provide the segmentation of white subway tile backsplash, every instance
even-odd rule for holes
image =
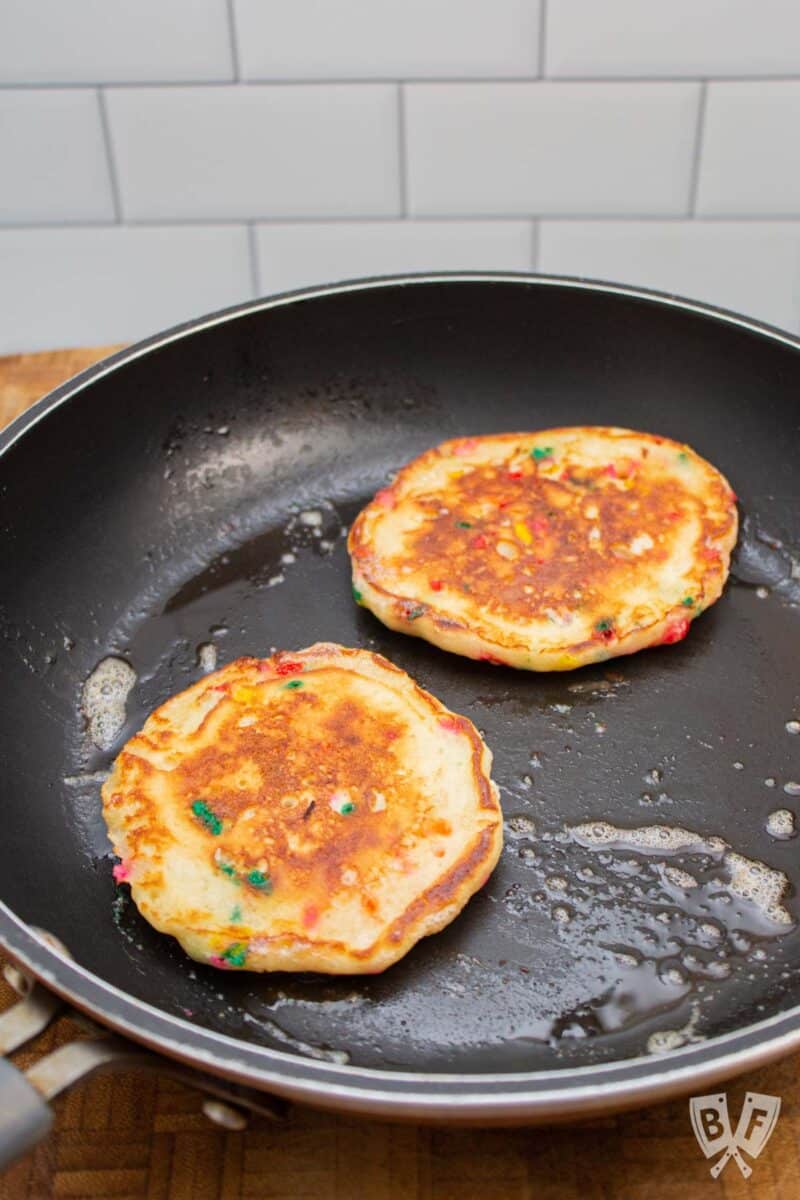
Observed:
[[[469,269],[530,270],[532,266],[532,223],[528,221],[469,222],[465,221],[387,221],[383,222],[345,222],[260,225],[256,235],[261,290],[266,293],[372,275],[408,272]]]
[[[715,83],[709,84],[700,170],[697,209],[700,214],[800,216],[800,80],[762,83]]]
[[[328,78],[355,79],[410,77],[497,77],[537,75],[538,68],[539,0],[368,0],[337,0],[336,4],[310,0],[234,0],[243,76],[248,79]]]
[[[730,75],[775,75],[796,73],[800,62],[800,6],[796,0],[664,0],[660,3],[631,0],[551,0],[548,6],[545,67],[547,76],[602,76],[670,77]]]
[[[97,95],[94,91],[49,89],[37,91],[0,89],[0,223],[28,223],[79,220],[107,220],[113,217],[113,203],[100,120]]]
[[[410,208],[415,215],[633,214],[679,214],[687,211],[700,86],[687,83],[505,83],[421,84],[406,85],[406,120]]]
[[[244,227],[191,227],[179,228],[95,228],[0,230],[0,353],[135,340],[183,320],[252,297],[247,231]]]
[[[117,0],[9,0],[0,7],[0,83],[70,83],[226,80],[233,77],[232,51],[227,20],[226,0],[138,0],[134,3]]]
[[[797,332],[800,327],[800,222],[661,221],[543,221],[540,227],[538,267],[544,272],[584,276],[659,289],[729,308]]]
[[[243,87],[115,89],[107,93],[108,112],[120,183],[124,216],[131,219],[300,217],[397,215],[400,204],[396,87],[386,84],[336,85],[284,85]]]

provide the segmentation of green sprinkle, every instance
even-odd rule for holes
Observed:
[[[229,919],[231,924],[236,924],[242,922],[242,912],[240,906],[236,905],[232,911]]]
[[[610,630],[612,627],[613,623],[611,619],[603,619],[595,624],[595,630],[599,632],[604,632]]]
[[[246,880],[249,885],[260,890],[268,892],[272,890],[272,883],[268,876],[263,872],[257,869],[253,869],[246,875]]]
[[[303,687],[303,682],[300,680],[294,679],[287,682],[283,688],[292,690],[297,689]]]
[[[247,949],[245,943],[233,943],[224,950],[220,957],[233,966],[238,967],[244,966],[247,955]]]
[[[358,589],[354,586],[352,589],[352,594],[355,601],[360,604],[363,599],[363,593]]]
[[[534,460],[539,461],[552,457],[553,453],[553,447],[535,447],[531,450],[530,455]]]
[[[457,521],[456,524],[457,528],[469,529],[473,527],[472,523],[464,521]]]
[[[346,801],[341,807],[338,811],[343,815],[348,815],[352,813],[356,810],[356,804],[350,801]]]
[[[694,606],[694,598],[691,596],[687,596],[682,599],[681,603],[683,606],[690,607]]]
[[[679,461],[684,463],[688,461],[688,454],[683,451],[678,453],[677,457]]]
[[[202,799],[196,799],[191,806],[191,810],[194,815],[205,827],[213,836],[219,836],[223,828],[223,823],[221,819],[215,815],[209,806]]]
[[[233,864],[228,862],[219,862],[219,868],[223,874],[231,878],[234,878],[236,874],[236,870]]]
[[[408,620],[415,620],[422,616],[426,611],[424,607],[419,607],[419,606],[409,610],[406,614]]]

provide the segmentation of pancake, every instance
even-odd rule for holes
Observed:
[[[450,440],[422,454],[399,472],[391,486],[381,490],[358,516],[348,536],[355,599],[391,628],[471,658],[536,671],[566,670],[685,638],[692,621],[721,595],[737,533],[736,498],[724,476],[689,447],[666,438],[610,427],[576,427]]]
[[[492,756],[469,720],[451,713],[400,669],[374,653],[322,643],[296,653],[281,652],[268,659],[240,658],[163,703],[125,746],[102,790],[104,816],[115,853],[121,858],[114,877],[129,884],[140,913],[157,929],[175,937],[191,957],[219,968],[356,974],[379,972],[401,958],[420,939],[450,923],[495,867],[502,845],[502,818],[490,772]]]

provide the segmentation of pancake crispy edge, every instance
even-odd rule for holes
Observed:
[[[577,427],[452,439],[426,451],[400,470],[391,485],[379,491],[353,522],[348,539],[355,599],[391,628],[471,658],[536,671],[567,670],[684,638],[693,620],[721,596],[738,530],[736,498],[725,476],[688,446],[665,437],[614,427]]]
[[[191,957],[220,968],[359,974],[381,971],[402,957],[421,938],[447,926],[491,873],[502,849],[502,814],[490,775],[492,755],[470,721],[451,712],[400,669],[375,653],[321,642],[297,653],[280,652],[268,659],[240,658],[164,702],[123,749],[102,789],[103,812],[115,852],[121,859],[114,877],[129,884],[137,908],[153,927],[175,937]]]

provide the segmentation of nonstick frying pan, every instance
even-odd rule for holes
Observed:
[[[21,967],[102,1025],[213,1075],[328,1108],[451,1122],[538,1122],[619,1109],[712,1084],[800,1046],[800,940],[795,923],[779,925],[744,892],[742,871],[763,886],[783,871],[791,883],[783,903],[796,919],[797,843],[768,833],[769,814],[798,804],[797,665],[800,642],[800,478],[797,471],[800,373],[799,341],[746,319],[667,296],[578,280],[519,275],[463,274],[367,280],[260,301],[182,326],[116,355],[58,389],[0,435],[0,747],[2,803],[0,941]],[[329,639],[380,651],[481,729],[494,753],[507,827],[506,848],[493,878],[446,931],[423,942],[384,975],[360,979],[217,972],[188,960],[173,941],[150,930],[112,878],[112,860],[100,813],[98,776],[155,705],[200,676],[198,647],[213,643],[220,661]],[[406,460],[447,436],[590,423],[630,426],[687,441],[722,470],[739,492],[743,527],[728,589],[682,642],[575,672],[539,676],[461,659],[387,630],[351,600],[344,532],[361,505]],[[80,709],[81,685],[109,653],[125,658],[137,672],[124,729],[109,752],[91,746]],[[17,1146],[31,1137],[30,1087],[4,1063],[0,1110],[15,1109]],[[657,827],[644,840],[600,846],[569,833],[576,825],[606,820],[623,830]],[[696,832],[697,842],[668,854],[675,828]],[[69,952],[63,954],[35,930],[53,934]],[[740,858],[719,856],[718,837]]]

